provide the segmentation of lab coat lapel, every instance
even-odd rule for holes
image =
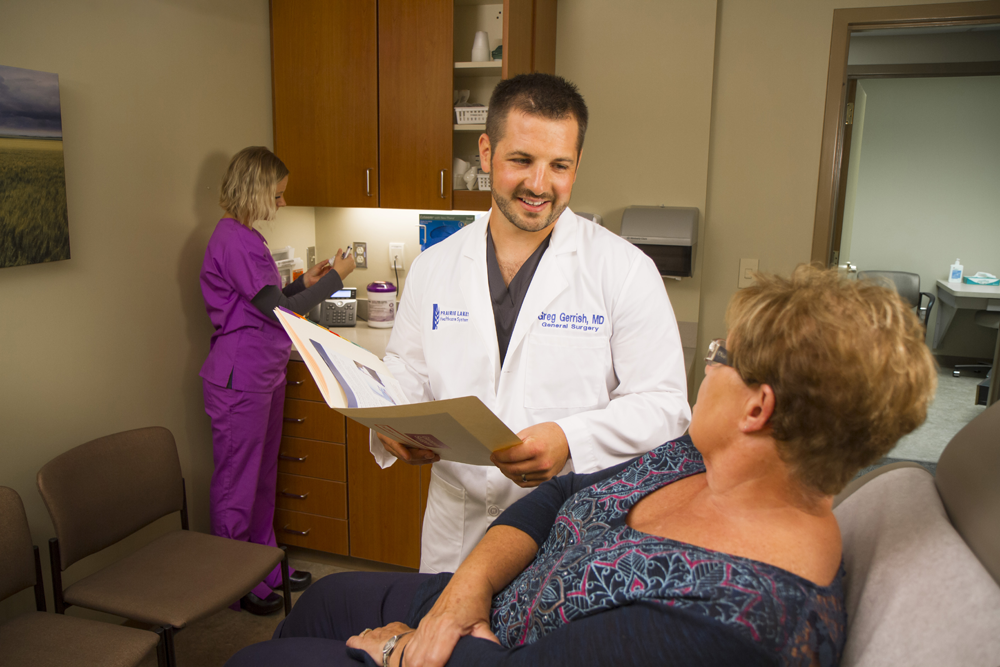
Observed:
[[[488,280],[486,260],[486,228],[489,218],[488,214],[475,223],[471,233],[465,242],[462,253],[461,278],[461,289],[475,327],[482,339],[484,347],[491,360],[491,385],[495,390],[499,364],[499,350]]]
[[[577,218],[568,207],[556,223],[550,238],[550,244],[538,265],[522,304],[508,348],[506,359],[511,359],[518,347],[540,313],[558,296],[569,287],[577,245]]]

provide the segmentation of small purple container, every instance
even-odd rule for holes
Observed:
[[[389,328],[393,326],[395,316],[397,287],[390,282],[376,281],[367,285],[368,307],[368,326],[374,328]]]

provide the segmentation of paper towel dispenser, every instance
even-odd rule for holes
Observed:
[[[622,219],[621,236],[635,245],[653,260],[661,276],[680,277],[689,277],[693,275],[693,265],[700,209],[687,207],[645,206],[630,206],[625,209]]]

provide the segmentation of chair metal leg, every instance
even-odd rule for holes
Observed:
[[[54,611],[58,614],[64,614],[66,606],[63,595],[63,588],[61,578],[61,559],[58,540],[57,538],[50,538],[49,543],[50,561],[53,589]]]
[[[159,641],[156,647],[157,659],[157,667],[169,667],[169,660],[167,654],[165,634],[165,628],[161,626],[153,630],[159,637]]]
[[[281,563],[282,579],[282,585],[284,601],[284,613],[287,618],[291,610],[291,596],[289,568],[287,550],[283,545],[281,548],[285,553]]]
[[[174,642],[174,637],[175,629],[171,626],[163,626],[163,633],[166,658],[166,667],[176,667],[176,658]]]

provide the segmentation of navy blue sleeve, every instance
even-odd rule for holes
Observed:
[[[513,527],[527,534],[540,546],[544,541],[555,522],[562,504],[571,496],[580,490],[614,475],[632,462],[628,461],[618,465],[595,473],[583,474],[571,473],[553,478],[539,486],[529,494],[516,502],[507,509],[492,523],[491,528],[501,525]]]
[[[533,643],[509,649],[484,639],[465,637],[460,640],[447,663],[448,667],[535,667],[539,665],[572,665],[576,667],[608,667],[612,665],[646,665],[696,667],[753,667],[778,665],[778,659],[716,620],[667,606],[653,603],[628,605],[571,622]],[[405,666],[405,649],[401,663]]]

